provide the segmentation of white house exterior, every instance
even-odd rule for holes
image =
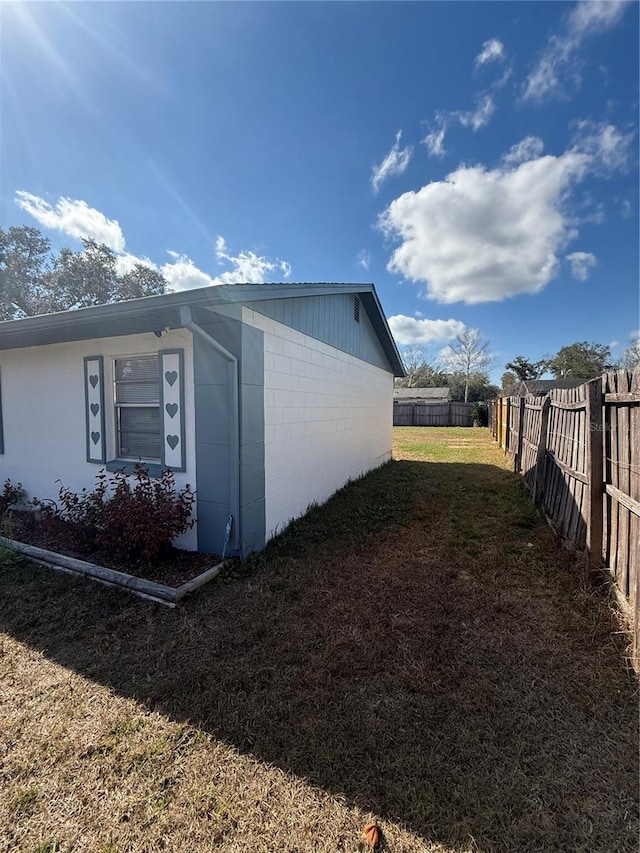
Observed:
[[[188,483],[197,491],[196,525],[176,543],[188,548],[220,553],[228,520],[232,516],[232,549],[242,555],[257,550],[314,502],[323,502],[346,482],[387,461],[391,457],[393,377],[403,374],[402,364],[372,285],[283,285],[231,285],[144,298],[126,302],[0,323],[0,488],[6,479],[22,482],[30,497],[57,499],[60,482],[76,491],[95,486],[95,476],[102,468],[112,471],[141,459],[154,476],[171,466],[179,488]]]

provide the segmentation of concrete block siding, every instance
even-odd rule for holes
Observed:
[[[323,502],[351,478],[355,478],[384,463],[391,457],[393,376],[390,372],[339,350],[246,307],[243,311],[243,321],[262,331],[264,336],[265,519],[267,540],[283,529],[290,520],[303,514],[311,502]]]

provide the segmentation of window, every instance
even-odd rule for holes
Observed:
[[[160,384],[159,379],[159,363],[157,354],[115,359],[114,366],[115,402],[117,441],[117,452],[119,457],[126,458],[161,460]]]

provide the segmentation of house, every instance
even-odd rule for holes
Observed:
[[[446,387],[422,388],[418,387],[410,388],[404,388],[396,387],[394,390],[394,403],[402,404],[407,403],[413,404],[419,403],[439,404],[450,402],[450,389]]]
[[[551,389],[568,389],[577,387],[583,384],[589,380],[583,379],[559,379],[539,380],[523,380],[520,384],[514,391],[513,396],[525,396],[529,395],[542,396],[546,395]]]
[[[93,487],[99,470],[131,469],[140,458],[155,477],[168,465],[175,473],[177,488],[189,483],[197,492],[196,525],[176,543],[183,547],[213,553],[221,552],[228,518],[233,517],[228,550],[244,556],[259,548],[314,502],[323,502],[346,482],[386,462],[391,457],[393,380],[405,372],[373,285],[333,284],[237,284],[173,293],[0,323],[0,489],[7,478],[22,482],[31,497],[57,499],[60,480],[74,491]]]

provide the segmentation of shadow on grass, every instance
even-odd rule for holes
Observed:
[[[348,487],[292,527],[249,563],[250,572],[235,584],[207,588],[174,613],[88,583],[26,565],[1,571],[0,628],[61,664],[177,721],[187,721],[239,750],[306,779],[388,820],[399,821],[423,839],[451,845],[474,843],[479,851],[635,850],[637,838],[635,708],[634,688],[619,650],[611,643],[608,611],[582,588],[577,570],[535,512],[518,478],[498,467],[482,464],[395,462]]]

